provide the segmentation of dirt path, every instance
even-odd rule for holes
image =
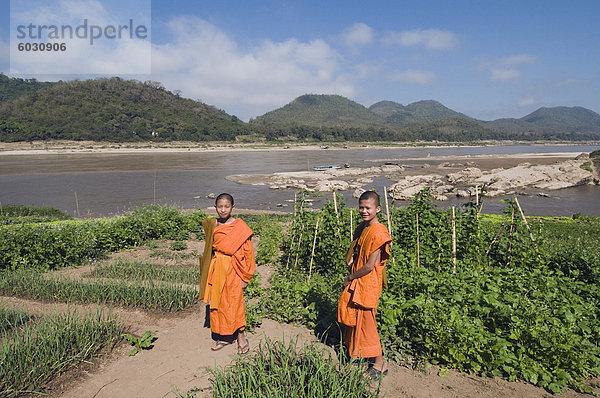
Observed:
[[[208,367],[225,366],[234,362],[237,356],[235,345],[227,346],[217,353],[210,350],[212,343],[209,329],[203,327],[205,311],[203,305],[198,304],[181,314],[159,315],[142,311],[118,308],[112,310],[132,332],[140,334],[147,330],[156,332],[158,339],[151,350],[143,351],[132,357],[127,356],[130,347],[121,345],[89,371],[75,371],[53,384],[49,397],[95,397],[99,398],[130,397],[175,397],[177,391],[183,394],[194,388],[201,388],[198,398],[211,396]],[[387,397],[507,397],[541,398],[551,396],[542,389],[520,382],[511,382],[498,378],[485,378],[451,371],[439,377],[439,368],[434,367],[421,371],[390,364],[389,376],[384,379],[382,386]],[[249,337],[253,352],[264,338],[287,340],[297,338],[300,344],[318,341],[311,331],[303,327],[288,325],[265,319],[261,327]],[[70,305],[59,303],[45,303],[8,297],[0,297],[0,303],[24,309],[34,314],[76,309],[80,311],[95,311],[100,307],[96,305]],[[560,396],[567,398],[585,396],[571,390]]]

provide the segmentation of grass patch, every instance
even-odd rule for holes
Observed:
[[[591,161],[586,161],[588,162],[584,162],[581,166],[580,164],[580,168],[584,170],[592,173],[593,171],[591,165]]]
[[[187,260],[194,257],[197,257],[197,254],[191,253],[184,253],[173,251],[156,249],[148,255],[153,258],[156,257],[166,260]]]
[[[32,223],[47,222],[72,219],[73,217],[66,213],[58,209],[49,207],[40,207],[29,205],[9,205],[5,206],[0,206],[0,225],[5,225],[25,223]]]
[[[153,263],[145,261],[136,261],[118,260],[115,262],[96,266],[89,276],[94,277],[121,279],[132,281],[142,281],[155,280],[189,284],[197,284],[200,277],[200,271],[198,266],[173,266],[173,267],[157,265]]]
[[[0,351],[0,397],[15,397],[27,392],[42,394],[43,390],[42,386],[56,376],[96,355],[102,347],[119,338],[122,332],[117,320],[111,317],[107,317],[99,313],[80,316],[76,313],[52,315],[44,317],[37,323],[33,323],[23,328],[18,334],[15,330],[10,339],[3,340]]]
[[[372,390],[367,380],[363,377],[364,367],[352,365],[345,361],[326,356],[319,347],[313,344],[298,349],[296,341],[292,340],[287,346],[283,342],[267,340],[259,346],[258,351],[245,358],[240,358],[234,365],[223,368],[211,369],[213,393],[213,397],[284,397],[288,398],[303,397],[315,398],[320,397],[378,397],[379,389]]]
[[[157,284],[152,281],[127,283],[122,281],[114,281],[98,280],[90,282],[84,282],[45,276],[38,272],[31,270],[19,270],[12,272],[5,271],[0,273],[0,294],[17,296],[27,298],[57,301],[105,304],[110,304],[169,312],[182,310],[195,302],[198,293],[194,289],[163,283]]]
[[[26,313],[3,307],[0,307],[0,334],[6,333],[8,331],[16,328],[32,319],[32,316]]]

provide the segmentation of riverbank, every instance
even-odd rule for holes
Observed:
[[[354,173],[363,175],[337,177],[331,179],[346,180],[365,178],[362,189],[375,189],[381,193],[400,180],[385,178],[397,166],[405,166],[399,176],[404,177],[421,174],[437,174],[444,178],[449,174],[459,172],[468,167],[478,167],[483,173],[498,168],[506,169],[528,162],[533,165],[551,165],[557,162],[573,159],[581,153],[588,153],[598,150],[600,146],[584,145],[494,145],[480,146],[398,147],[386,149],[382,146],[358,147],[339,147],[324,149],[307,149],[299,144],[294,148],[254,149],[241,145],[233,151],[174,148],[175,143],[171,143],[172,148],[118,149],[107,154],[107,147],[97,152],[36,152],[32,154],[22,151],[14,155],[0,156],[0,203],[5,204],[29,204],[59,208],[73,215],[98,216],[118,214],[145,203],[172,204],[181,208],[204,208],[214,206],[214,195],[224,192],[233,193],[240,208],[289,211],[297,188],[290,186],[286,190],[278,183],[258,185],[264,173],[310,173],[321,177],[327,172],[314,172],[316,166],[350,164],[350,169],[340,169],[340,173]],[[600,215],[600,205],[597,200],[599,186],[586,185],[550,192],[550,198],[537,196],[536,190],[527,197],[519,198],[529,214],[570,216],[575,212],[591,215]],[[504,206],[499,197],[485,202],[487,211],[501,213]],[[458,206],[469,198],[450,197],[441,206]],[[349,203],[355,203],[354,190],[343,191],[336,188]],[[247,183],[238,182],[226,177],[247,174]],[[313,205],[318,209],[323,203],[317,196]],[[14,145],[1,144],[6,149],[15,149]],[[19,148],[24,149],[29,144],[21,143]],[[269,189],[273,185],[279,185],[278,189]],[[387,174],[379,174],[385,168]]]
[[[104,154],[123,153],[158,153],[181,152],[209,152],[232,151],[257,151],[334,150],[361,149],[376,148],[380,149],[462,147],[467,147],[519,145],[541,145],[548,146],[571,145],[600,145],[600,142],[558,142],[538,141],[534,142],[508,141],[488,141],[460,143],[454,142],[345,142],[323,143],[293,142],[265,142],[245,143],[223,142],[188,142],[184,141],[162,142],[125,142],[121,143],[107,142],[56,140],[51,141],[13,142],[0,142],[0,155],[70,154],[100,153]]]

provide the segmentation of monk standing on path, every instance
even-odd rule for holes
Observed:
[[[345,324],[344,337],[344,343],[348,348],[351,358],[362,357],[373,361],[373,365],[368,369],[367,376],[373,380],[387,374],[384,363],[381,344],[377,330],[375,315],[379,298],[381,294],[386,262],[390,258],[389,249],[391,238],[386,227],[378,221],[377,214],[381,211],[379,195],[373,191],[366,191],[359,198],[359,213],[363,221],[356,228],[352,244],[346,256],[346,261],[351,272],[344,280],[345,288],[338,304],[338,322]]]
[[[205,233],[205,249],[201,264],[200,296],[205,303],[210,303],[210,326],[215,343],[210,350],[217,351],[237,340],[239,354],[245,354],[249,352],[249,342],[243,333],[246,325],[243,291],[247,286],[255,271],[255,261],[253,248],[251,240],[252,231],[243,220],[233,218],[231,214],[234,207],[234,199],[230,194],[222,193],[216,198],[215,207],[218,214],[218,219],[207,219],[203,221],[203,225]]]

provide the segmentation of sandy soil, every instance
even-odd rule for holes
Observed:
[[[206,143],[188,142],[175,142],[157,143],[145,142],[134,143],[130,142],[120,143],[85,141],[35,141],[31,142],[16,142],[12,143],[0,142],[0,155],[58,154],[71,153],[107,153],[154,152],[203,152],[252,150],[253,151],[292,150],[321,150],[320,144],[291,144],[233,143],[211,142]],[[342,145],[327,149],[345,149]]]
[[[0,142],[0,155],[54,154],[67,153],[116,153],[139,152],[202,152],[251,150],[256,151],[267,151],[280,150],[284,151],[303,150],[318,150],[323,149],[321,144],[293,143],[253,143],[193,142],[127,142],[121,143],[85,141],[54,140],[56,141],[8,142]],[[382,149],[391,148],[434,148],[442,146],[449,147],[466,146],[457,144],[448,145],[422,144],[417,145],[409,142],[396,142],[394,143],[341,143],[329,144],[326,149],[331,150],[359,149],[364,148],[378,148]],[[481,142],[481,145],[505,145],[518,144],[518,142],[504,141],[500,142]],[[543,143],[545,145],[559,145],[564,143],[549,144]],[[525,144],[534,144],[529,141]]]
[[[72,371],[51,385],[48,396],[69,398],[90,397],[176,397],[176,392],[183,393],[198,388],[202,390],[197,397],[211,397],[209,368],[226,366],[235,362],[237,355],[235,345],[228,346],[217,352],[210,351],[212,343],[209,329],[203,327],[205,316],[205,305],[198,304],[181,314],[160,315],[134,310],[116,308],[111,311],[119,315],[124,325],[133,333],[141,334],[147,330],[153,330],[158,337],[152,349],[143,351],[132,357],[127,356],[130,347],[125,344],[117,346],[110,355],[82,369]],[[386,397],[507,397],[541,398],[551,396],[546,391],[522,382],[511,382],[498,378],[488,378],[451,371],[441,377],[439,367],[433,366],[423,370],[416,370],[390,363],[388,376],[382,381],[382,389]],[[303,327],[278,323],[265,318],[262,325],[255,333],[249,335],[252,351],[266,338],[284,340],[297,339],[300,345],[310,343],[320,344],[311,331]],[[32,313],[37,314],[77,309],[81,312],[97,310],[98,306],[48,303],[12,298],[0,297],[0,302],[7,305],[26,309]],[[570,390],[560,396],[566,398],[586,396]],[[323,349],[331,352],[330,348],[322,345]]]

